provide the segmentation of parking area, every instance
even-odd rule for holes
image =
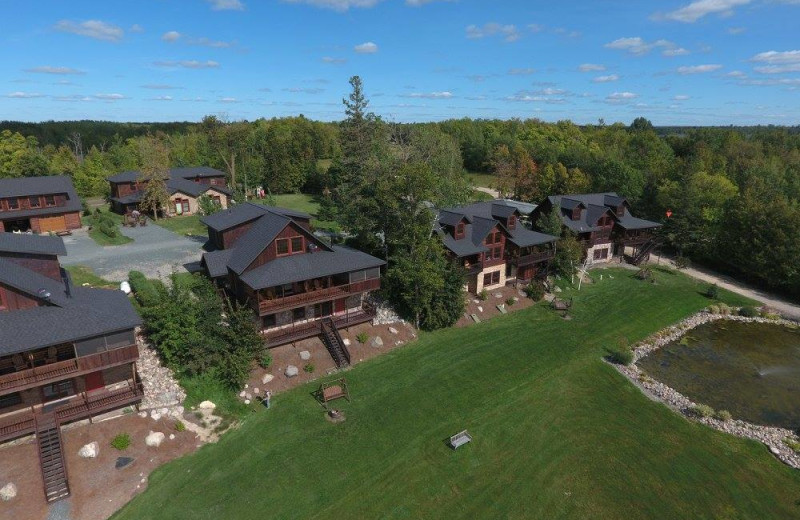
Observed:
[[[142,271],[147,277],[167,278],[172,272],[182,272],[186,270],[186,265],[196,264],[200,259],[205,238],[180,236],[166,229],[152,224],[142,227],[130,228],[124,227],[119,229],[123,234],[133,239],[131,243],[118,246],[100,246],[91,239],[85,229],[74,231],[72,236],[63,237],[68,255],[61,258],[62,265],[83,265],[89,267],[98,275],[111,281],[122,281],[127,279],[129,271],[134,270]]]

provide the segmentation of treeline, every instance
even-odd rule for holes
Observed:
[[[465,172],[494,174],[494,184],[503,194],[536,203],[549,194],[615,190],[629,199],[637,215],[664,223],[662,231],[668,247],[683,255],[796,297],[800,296],[800,270],[796,266],[800,251],[800,134],[797,127],[654,128],[644,117],[629,124],[577,126],[567,120],[549,124],[538,120],[452,120],[439,123],[390,124],[369,113],[362,93],[360,99],[348,101],[342,123],[321,123],[301,117],[226,123],[213,117],[175,131],[156,130],[150,133],[167,144],[172,166],[208,165],[225,171],[237,190],[261,185],[274,194],[301,191],[322,194],[324,219],[335,219],[388,258],[392,256],[393,217],[409,228],[407,200],[423,199],[441,206],[463,202],[470,195]],[[116,135],[102,146],[93,145],[78,155],[70,140],[42,143],[33,135],[3,130],[0,134],[0,177],[64,173],[72,176],[81,195],[104,195],[108,188],[105,177],[117,172],[141,167],[139,140],[144,137]],[[385,237],[379,245],[374,236]]]

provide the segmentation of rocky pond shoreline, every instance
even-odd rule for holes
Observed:
[[[767,446],[772,454],[789,466],[800,469],[800,455],[784,441],[800,443],[800,439],[793,431],[783,428],[759,425],[741,420],[724,420],[713,417],[703,417],[693,410],[702,403],[697,403],[667,385],[653,379],[642,371],[637,364],[639,360],[656,350],[674,341],[678,340],[689,331],[701,325],[719,320],[725,320],[755,323],[765,323],[797,327],[797,322],[781,319],[772,319],[760,317],[747,317],[702,311],[662,330],[633,346],[633,362],[629,365],[613,365],[650,398],[664,404],[688,418],[729,434],[761,442]]]

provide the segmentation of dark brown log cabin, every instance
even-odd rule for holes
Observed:
[[[141,322],[126,295],[120,291],[75,287],[59,264],[58,255],[66,254],[61,237],[6,233],[0,233],[0,442],[36,433],[48,501],[65,497],[69,492],[60,439],[60,425],[136,405],[142,400],[142,390],[135,368],[139,356],[134,331]]]
[[[65,176],[45,176],[7,179],[0,179],[0,232],[11,232],[56,233],[81,228],[81,202],[75,191],[70,178]]]
[[[548,263],[554,257],[556,237],[533,231],[524,226],[521,220],[522,215],[517,207],[502,200],[477,203],[461,207],[443,209],[438,212],[435,230],[441,238],[450,258],[465,268],[467,275],[466,289],[472,293],[495,289],[513,281],[527,282],[546,273]]]
[[[348,247],[327,245],[310,231],[310,215],[286,209],[246,203],[204,218],[209,231],[209,244],[218,249],[203,255],[202,264],[208,275],[237,299],[251,306],[270,345],[275,346],[320,334],[321,322],[330,318],[336,327],[345,327],[370,320],[374,314],[364,298],[369,292],[380,288],[380,274],[385,261]]]
[[[630,205],[626,199],[613,192],[600,193],[550,196],[537,206],[531,216],[531,221],[536,223],[542,215],[550,214],[556,207],[564,228],[574,233],[584,246],[586,263],[609,262],[615,257],[621,259],[626,258],[635,264],[645,261],[659,241],[654,233],[661,224],[635,217],[631,214]]]

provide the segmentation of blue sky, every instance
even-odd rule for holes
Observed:
[[[239,120],[302,114],[315,119],[334,120],[343,118],[341,99],[348,91],[347,79],[355,74],[362,76],[373,111],[392,121],[429,121],[456,117],[569,119],[579,123],[629,121],[641,114],[657,124],[799,124],[800,113],[800,0],[750,0],[541,2],[529,0],[143,0],[121,2],[8,1],[0,25],[0,41],[4,51],[0,66],[0,119],[36,121],[52,119],[99,119],[123,121],[198,120],[208,113]]]

